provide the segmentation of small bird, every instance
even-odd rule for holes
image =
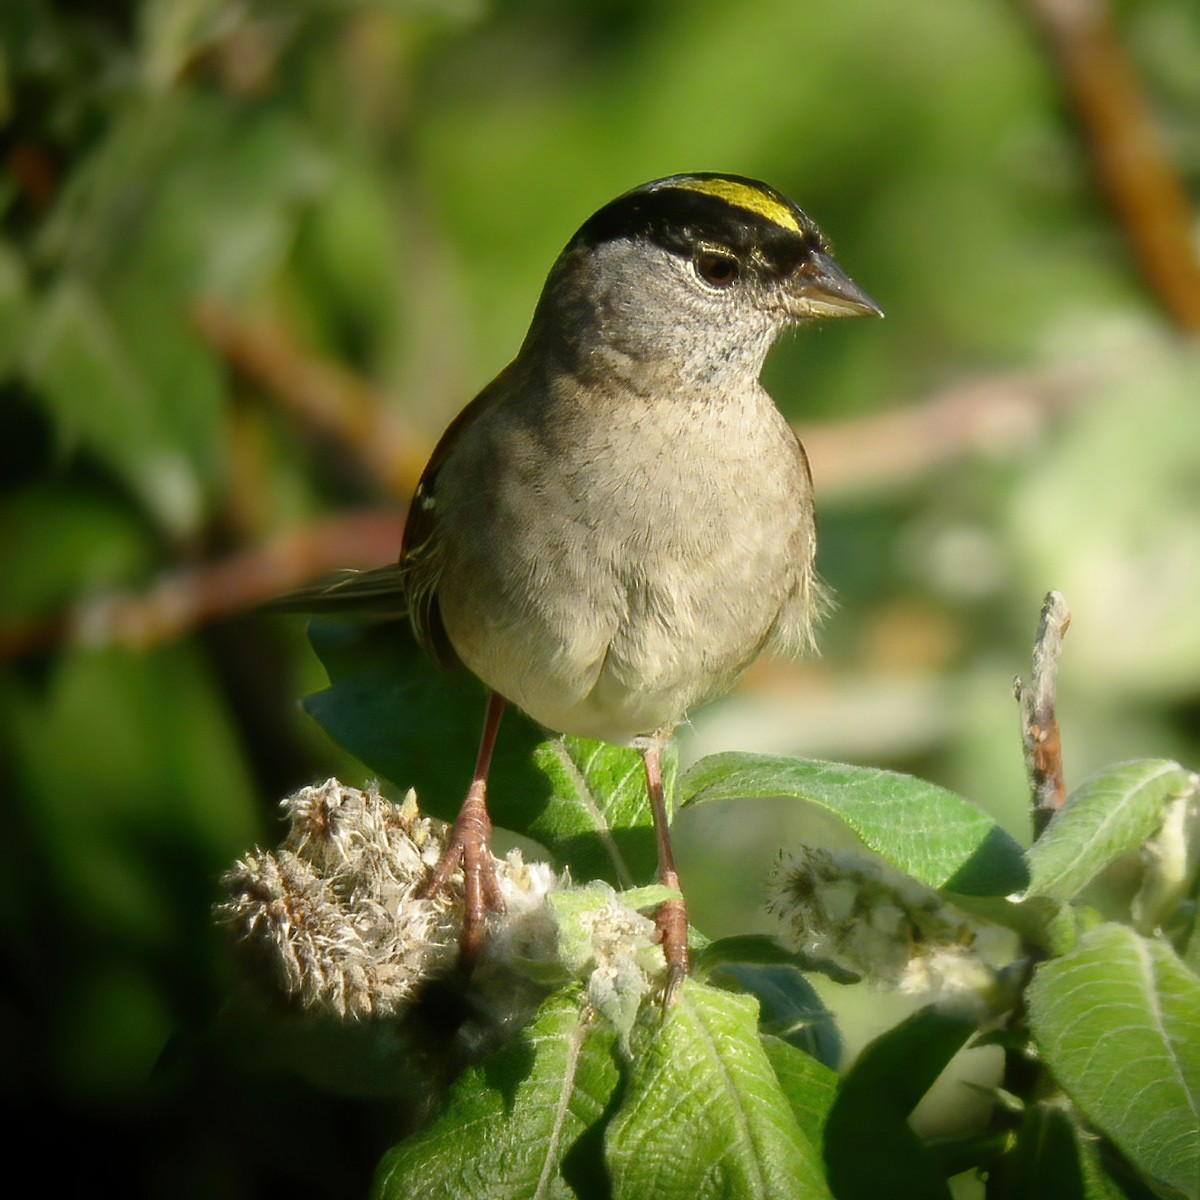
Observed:
[[[766,184],[734,174],[696,173],[655,180],[624,193],[588,218],[554,263],[518,356],[450,423],[415,490],[398,563],[348,577],[326,588],[314,606],[407,611],[418,641],[440,665],[463,664],[492,690],[478,760],[447,849],[425,890],[431,895],[461,866],[467,895],[461,953],[468,965],[479,951],[487,912],[503,909],[492,860],[485,789],[492,750],[506,701],[551,730],[640,748],[644,760],[662,883],[678,891],[661,780],[661,751],[689,711],[727,690],[763,651],[797,655],[811,648],[821,588],[813,567],[816,546],[811,472],[803,447],[758,380],[765,356],[782,330],[810,319],[883,314],[837,265],[820,231],[800,208]],[[681,898],[662,905],[657,916],[672,987],[688,973],[687,914]]]

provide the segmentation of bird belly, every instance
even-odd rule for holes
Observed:
[[[549,729],[622,744],[675,727],[692,707],[728,689],[760,651],[771,627],[771,615],[764,613],[751,622],[697,621],[678,609],[659,606],[652,616],[634,615],[629,611],[646,608],[646,597],[635,591],[603,615],[594,608],[581,607],[571,622],[554,621],[552,612],[540,612],[536,621],[528,619],[538,604],[526,604],[519,619],[492,610],[486,623],[475,618],[464,629],[451,617],[444,616],[449,636],[464,664],[486,683]]]
[[[566,537],[550,539],[527,559],[516,580],[492,579],[489,587],[442,587],[442,618],[450,640],[463,663],[486,683],[549,729],[624,744],[674,727],[694,707],[727,690],[765,646],[785,605],[795,577],[781,545],[768,545],[754,521],[745,529],[707,528],[697,544],[682,544],[672,538],[585,536],[577,529]]]
[[[460,660],[484,682],[549,729],[624,744],[672,728],[694,707],[728,689],[785,623],[806,624],[813,545],[807,469],[791,431],[771,405],[768,418],[750,430],[696,427],[695,414],[679,414],[677,427],[664,429],[660,412],[649,432],[634,430],[627,445],[600,444],[605,430],[588,431],[595,447],[579,452],[580,431],[576,429],[574,456],[525,454],[510,432],[505,454],[472,455],[474,466],[439,482],[455,489],[457,522],[444,528],[442,573],[436,589],[444,628]],[[773,458],[773,488],[759,478],[765,459]],[[678,453],[682,439],[705,439],[688,454]],[[724,471],[709,469],[717,457],[725,458]]]

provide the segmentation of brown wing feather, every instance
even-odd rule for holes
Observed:
[[[457,665],[458,660],[446,634],[439,610],[437,593],[441,571],[441,552],[436,492],[437,475],[466,430],[501,394],[512,369],[511,363],[454,418],[441,437],[423,471],[414,493],[403,534],[399,568],[407,594],[409,615],[417,640],[439,665],[446,667]]]
[[[324,578],[309,586],[295,590],[265,605],[266,611],[278,612],[331,613],[353,613],[386,619],[402,618],[408,615],[408,601],[398,563],[391,563],[381,567],[363,571],[345,570]]]
[[[347,570],[286,595],[264,607],[271,611],[321,613],[347,612],[386,619],[409,618],[418,642],[439,665],[448,669],[459,664],[445,631],[438,606],[437,592],[441,571],[441,550],[435,485],[441,468],[471,423],[497,399],[512,367],[506,368],[457,415],[442,435],[420,477],[407,515],[399,561],[365,571]]]

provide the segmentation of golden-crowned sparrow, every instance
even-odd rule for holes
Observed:
[[[315,604],[406,608],[420,644],[441,664],[463,663],[493,691],[474,779],[430,892],[462,865],[468,892],[463,956],[477,952],[487,909],[501,906],[493,874],[485,791],[492,746],[506,699],[549,729],[639,747],[644,755],[663,883],[678,889],[660,777],[660,749],[689,710],[729,688],[764,649],[795,655],[810,646],[817,593],[812,483],[804,449],[758,380],[764,357],[780,331],[806,319],[880,314],[880,309],[836,265],[820,232],[801,209],[764,183],[733,175],[703,173],[659,179],[627,192],[596,212],[571,239],[551,270],[527,336],[516,358],[452,422],[432,455],[414,495],[399,563],[333,583]],[[681,899],[662,906],[658,919],[673,979],[687,972],[686,916]]]

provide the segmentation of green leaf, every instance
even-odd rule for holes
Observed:
[[[470,783],[487,703],[487,688],[466,670],[443,672],[418,647],[406,620],[371,625],[360,619],[320,618],[310,621],[309,636],[330,677],[332,687],[305,698],[304,707],[335,741],[399,787],[416,787],[422,810],[444,820],[453,820]],[[635,750],[574,738],[547,740],[523,713],[509,706],[502,721],[489,778],[488,805],[494,823],[538,840],[580,879],[600,879],[625,888],[652,877],[657,857],[641,755]],[[670,810],[677,761],[671,749],[663,757],[664,788]]]
[[[607,1131],[606,1150],[615,1200],[645,1200],[649,1197],[686,1197],[690,1200],[731,1197],[778,1197],[782,1199],[829,1197],[817,1151],[804,1135],[758,1037],[755,1001],[688,981],[660,1027],[649,1031],[636,1057],[622,1102]]]
[[[1103,918],[1096,910],[1086,905],[1060,903],[1044,897],[1031,897],[1016,901],[1003,897],[975,897],[946,892],[946,900],[970,915],[1009,929],[1019,935],[1024,942],[1040,951],[1042,957],[1053,957],[1067,952],[1075,946],[1081,933],[1102,922]]]
[[[567,862],[580,879],[601,878],[625,888],[652,876],[657,861],[642,755],[636,750],[573,737],[564,737],[538,745],[534,759],[553,785],[551,799],[528,831]],[[662,771],[667,810],[671,813],[678,759],[672,746],[663,756]]]
[[[191,326],[189,314],[199,299],[259,296],[290,254],[304,203],[318,192],[330,173],[305,126],[279,108],[248,111],[221,90],[178,87],[152,98],[129,99],[98,126],[72,164],[32,242],[30,257],[46,285],[37,303],[17,313],[24,374],[36,401],[43,404],[68,449],[83,448],[135,494],[160,529],[177,538],[194,535],[223,491],[229,466],[228,399],[223,371]],[[0,311],[15,291],[10,272],[0,264]],[[133,63],[101,73],[120,79]],[[0,358],[12,340],[0,334]]]
[[[656,908],[666,902],[680,897],[680,891],[661,884],[651,884],[617,893],[616,898],[622,905],[632,910],[640,912]]]
[[[152,101],[126,105],[88,156],[78,165],[38,235],[37,256],[108,297],[114,289],[157,299],[176,324],[194,298],[219,296],[230,301],[251,295],[276,274],[288,255],[306,204],[320,197],[332,176],[332,166],[309,128],[282,109],[248,111],[235,99],[217,89],[176,88]]]
[[[988,1167],[987,1200],[1152,1200],[1153,1194],[1139,1181],[1128,1177],[1119,1182],[1110,1171],[1101,1148],[1113,1159],[1111,1148],[1099,1142],[1092,1131],[1084,1127],[1078,1111],[1060,1096],[1057,1100],[1035,1102],[1026,1107],[1014,1143]],[[1127,1164],[1116,1164],[1121,1174],[1129,1176]]]
[[[467,1071],[453,1087],[448,1109],[429,1127],[393,1148],[381,1161],[371,1194],[378,1200],[440,1200],[527,1200],[531,1197],[571,1197],[577,1193],[567,1178],[571,1174],[570,1153],[602,1116],[619,1077],[614,1058],[613,1035],[602,1021],[588,1020],[581,1012],[577,993],[552,995],[516,1041],[484,1063]]]
[[[727,964],[789,965],[808,972],[816,971],[826,975],[835,982],[846,984],[860,981],[862,976],[827,958],[821,958],[807,952],[788,949],[773,935],[735,935],[708,943],[693,960],[693,973],[702,980],[711,972],[720,970]]]
[[[835,1070],[788,1042],[768,1034],[762,1034],[761,1042],[785,1096],[804,1135],[815,1148],[822,1144],[824,1126],[837,1093],[838,1076]]]
[[[835,1019],[807,978],[794,964],[727,963],[720,971],[756,998],[760,1005],[760,1029],[793,1045],[832,1068],[838,1066],[842,1051],[842,1043]]]
[[[1020,1129],[1012,1146],[988,1171],[988,1200],[1091,1200],[1092,1195],[1098,1200],[1103,1193],[1089,1195],[1085,1188],[1076,1130],[1066,1109],[1062,1106],[1039,1102],[1028,1106],[1024,1112]]]
[[[1097,875],[1120,856],[1139,848],[1160,825],[1167,803],[1192,787],[1192,775],[1176,763],[1168,760],[1138,760],[1110,766],[1088,778],[1075,790],[1028,853],[1030,880],[1027,897],[1042,896],[1061,901],[1073,899]]]
[[[141,344],[124,337],[106,300],[83,282],[67,278],[49,293],[32,333],[26,361],[29,374],[68,444],[77,442],[88,450],[129,488],[164,529],[177,536],[194,531],[202,517],[202,487],[191,450],[174,434],[171,415],[147,374]],[[207,408],[216,402],[210,391],[205,398]]]
[[[1087,1200],[1156,1200],[1157,1193],[1148,1186],[1142,1177],[1136,1174],[1108,1143],[1099,1141],[1090,1129],[1082,1129],[1077,1121],[1073,1126],[1078,1149],[1083,1180],[1084,1196]]]
[[[1148,934],[1166,930],[1177,948],[1184,944],[1176,939],[1194,919],[1195,904],[1188,901],[1189,894],[1196,891],[1200,880],[1200,782],[1193,774],[1187,791],[1171,799],[1165,806],[1161,822],[1155,833],[1142,844],[1140,855],[1143,868],[1141,884],[1130,905],[1132,923],[1138,931]]]
[[[5,560],[5,587],[0,602],[0,613],[6,618],[42,616],[66,607],[90,591],[113,587],[145,575],[154,559],[151,541],[144,526],[126,506],[98,490],[59,483],[31,487],[9,498],[0,515],[0,540]]]
[[[717,939],[709,943],[695,958],[693,964],[693,973],[702,978],[709,972],[731,963],[748,963],[766,965],[795,964],[797,960],[796,954],[781,944],[779,940],[769,935],[756,934],[752,935],[738,935]]]
[[[705,758],[686,772],[679,782],[680,805],[710,800],[742,798],[789,797],[815,804],[841,819],[871,849],[913,877],[929,885],[967,894],[1004,895],[1025,885],[1026,875],[1020,846],[990,818],[957,795],[928,782],[888,771],[810,760],[741,753],[723,753]]]
[[[868,1044],[847,1075],[827,1120],[825,1132],[825,1154],[831,1185],[839,1200],[873,1200],[881,1196],[950,1197],[949,1189],[933,1155],[908,1124],[908,1115],[977,1026],[971,1017],[932,1006],[922,1009]],[[864,1131],[869,1131],[870,1151],[864,1154]]]
[[[1200,915],[1197,911],[1196,902],[1193,901],[1189,920],[1184,933],[1182,944],[1181,958],[1185,965],[1200,978]]]
[[[1164,943],[1144,938],[1123,926],[1108,922],[1084,935],[1075,950],[1040,967],[1028,990],[1031,1026],[1042,1055],[1058,1081],[1093,1124],[1107,1135],[1141,1171],[1193,1198],[1200,1194],[1200,982]]]
[[[356,619],[318,618],[309,623],[309,637],[331,680],[330,688],[304,698],[304,707],[332,738],[373,770],[402,788],[415,787],[423,811],[446,821],[453,821],[470,784],[487,704],[487,689],[467,671],[441,672],[417,645],[406,620],[373,625]],[[543,735],[517,710],[504,715],[494,755],[489,790],[489,807],[495,823],[524,833],[551,796],[549,782],[533,764],[533,751]]]

